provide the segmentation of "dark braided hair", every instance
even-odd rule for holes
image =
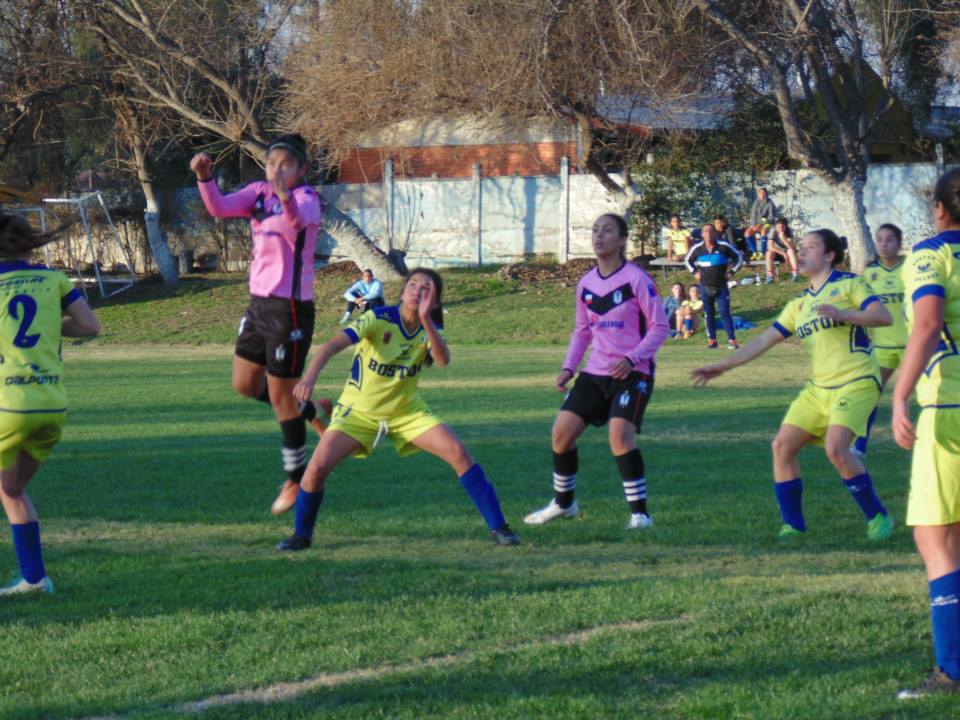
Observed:
[[[23,215],[0,211],[0,259],[18,259],[27,257],[33,251],[52,241],[67,225],[63,225],[52,231],[44,232],[37,231]]]

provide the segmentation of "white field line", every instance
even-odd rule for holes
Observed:
[[[389,676],[414,674],[422,671],[468,663],[479,657],[490,655],[520,652],[551,646],[573,646],[582,644],[599,636],[624,632],[639,632],[660,626],[688,621],[687,615],[669,619],[625,622],[594,627],[572,633],[550,636],[546,638],[509,647],[497,647],[480,650],[468,650],[460,653],[437,656],[395,665],[384,665],[333,673],[321,673],[313,677],[298,681],[278,683],[259,688],[212,696],[201,700],[166,706],[158,706],[137,711],[138,713],[161,710],[181,714],[198,714],[211,708],[247,704],[267,704],[287,702],[319,689],[336,687],[347,684],[381,679]],[[128,714],[93,717],[88,716],[82,720],[127,720]]]

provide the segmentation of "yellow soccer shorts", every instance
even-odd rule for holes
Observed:
[[[822,444],[828,426],[838,425],[850,429],[857,438],[866,434],[868,420],[879,399],[880,391],[878,382],[870,378],[864,378],[836,388],[823,388],[808,382],[789,408],[782,422],[802,429],[817,438],[813,443]]]
[[[361,444],[362,448],[355,452],[354,456],[360,458],[368,457],[382,437],[389,438],[399,456],[404,457],[420,451],[412,444],[413,440],[428,430],[442,423],[423,402],[416,403],[403,414],[386,419],[376,419],[339,402],[335,406],[328,431],[334,430],[345,433]]]
[[[960,522],[960,408],[926,408],[921,411],[917,424],[917,436],[913,450],[910,488],[906,521],[908,525],[938,526]]]
[[[0,411],[0,468],[7,469],[11,467],[19,452],[23,451],[39,462],[45,462],[61,437],[66,417],[64,412],[35,412],[21,413]]]
[[[898,369],[903,360],[904,348],[883,348],[875,347],[874,352],[878,362],[879,367],[894,370]]]

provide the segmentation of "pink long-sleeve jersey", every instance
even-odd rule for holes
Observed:
[[[317,193],[307,185],[301,185],[291,190],[287,202],[281,202],[267,181],[253,182],[236,192],[226,195],[221,193],[215,181],[198,182],[201,197],[209,213],[217,218],[240,217],[250,218],[253,238],[253,260],[250,272],[249,286],[251,295],[306,300],[312,300],[314,254],[318,230],[323,214],[322,202]]]
[[[583,276],[577,285],[575,323],[563,367],[575,373],[588,346],[593,347],[584,372],[608,377],[611,365],[626,357],[633,363],[635,370],[651,374],[655,354],[668,336],[668,325],[656,285],[647,273],[631,262],[625,262],[621,267],[605,278],[596,266]]]

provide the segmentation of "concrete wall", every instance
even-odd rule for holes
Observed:
[[[561,260],[591,255],[590,228],[598,214],[619,210],[618,202],[591,175],[563,173],[557,176],[450,179],[387,179],[385,183],[329,186],[320,189],[328,200],[347,213],[382,247],[406,251],[408,263],[440,266],[514,262],[530,255],[549,255]],[[908,245],[933,234],[928,198],[938,172],[935,164],[877,165],[870,168],[866,190],[867,221],[872,228],[891,221],[903,227]],[[761,179],[779,209],[800,232],[826,226],[842,231],[832,209],[832,193],[825,183],[809,170],[775,172]],[[734,224],[741,226],[757,181],[745,176],[715,189]],[[320,250],[335,260],[343,258],[332,239],[324,237]],[[709,218],[690,218],[688,224],[703,222]]]

